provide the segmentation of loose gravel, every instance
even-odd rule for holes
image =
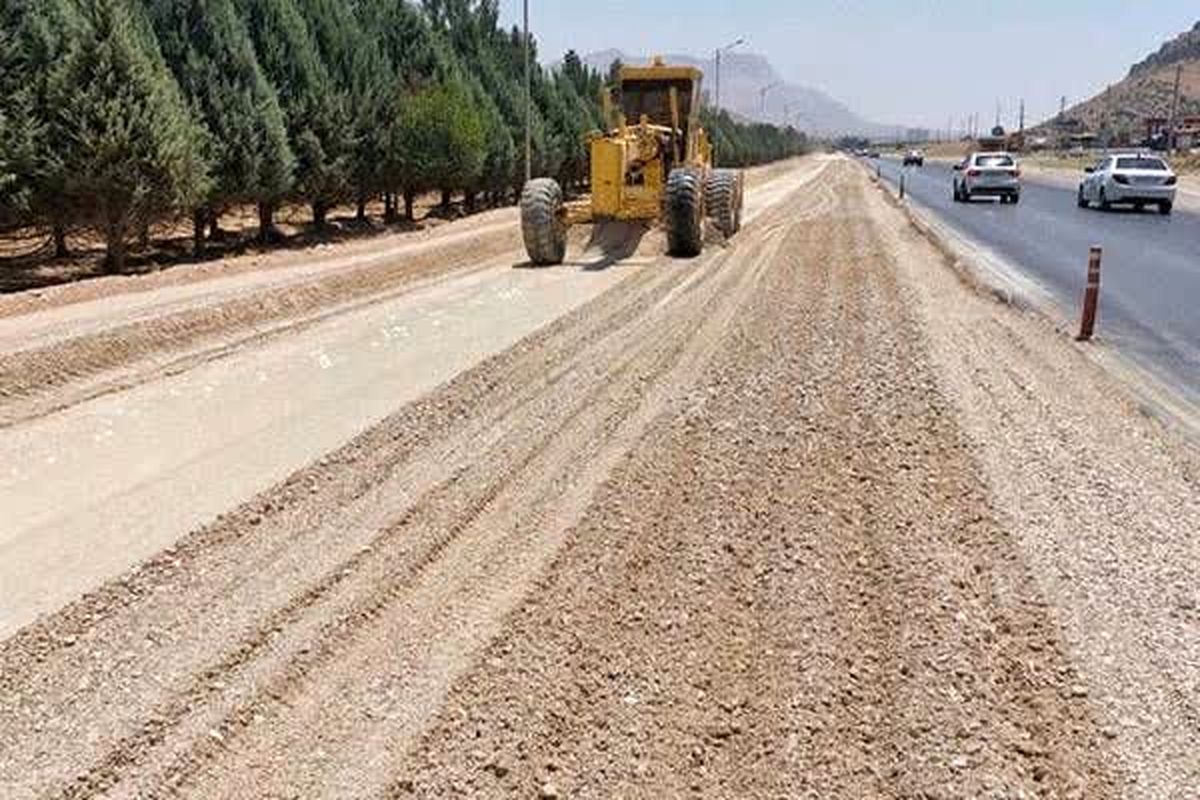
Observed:
[[[1056,798],[1187,797],[1197,773],[1195,547],[1196,471],[1185,450],[1121,400],[1117,386],[1046,327],[969,290],[849,163],[833,160],[751,220],[737,239],[693,262],[660,261],[414,404],[122,578],[0,643],[0,780],[6,798],[178,797],[732,797]],[[1126,702],[1145,701],[1125,720]]]

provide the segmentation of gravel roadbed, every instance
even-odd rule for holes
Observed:
[[[0,642],[0,782],[6,800],[138,797],[238,798],[581,797],[1176,798],[1200,785],[1198,546],[1200,495],[1196,455],[1142,415],[1111,378],[1044,322],[973,291],[852,163],[831,159],[774,169],[812,171],[749,220],[741,235],[692,261],[655,260],[584,305],[460,376],[129,573]]]

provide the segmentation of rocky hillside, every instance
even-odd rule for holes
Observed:
[[[1130,77],[1152,73],[1163,67],[1174,65],[1182,61],[1200,61],[1200,21],[1191,30],[1180,35],[1162,46],[1158,51],[1132,67],[1130,71]]]
[[[1184,115],[1200,115],[1200,22],[1196,27],[1165,44],[1156,52],[1132,67],[1127,77],[1091,98],[1069,109],[1064,117],[1069,121],[1074,121],[1084,129],[1136,142],[1145,136],[1145,121],[1150,118],[1166,118],[1170,114],[1176,71],[1182,65],[1179,114]]]
[[[842,103],[817,89],[787,82],[765,57],[756,54],[733,52],[722,57],[721,92],[722,106],[736,115],[749,119],[780,124],[789,122],[799,129],[813,135],[822,136],[849,134],[872,136],[884,136],[894,133],[895,128],[865,120]],[[584,63],[605,73],[616,59],[629,64],[645,63],[649,58],[611,49],[583,56]],[[695,65],[705,72],[705,88],[711,97],[715,92],[715,68],[712,58],[702,59],[683,54],[664,54],[668,62]],[[774,84],[781,84],[768,93],[764,105],[761,90]]]

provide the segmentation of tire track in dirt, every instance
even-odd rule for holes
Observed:
[[[58,797],[91,796],[109,789],[117,796],[129,786],[122,779],[153,782],[159,772],[163,792],[180,771],[145,768],[150,756],[173,736],[185,767],[205,759],[204,750],[226,736],[224,724],[232,731],[253,722],[257,688],[276,678],[286,687],[311,681],[307,676],[339,655],[334,647],[311,646],[341,636],[348,642],[378,620],[380,610],[397,597],[379,586],[402,586],[405,577],[427,570],[485,508],[518,481],[520,463],[531,464],[553,447],[554,414],[567,415],[560,427],[587,416],[593,425],[617,425],[623,417],[608,420],[610,406],[633,414],[647,386],[694,338],[693,333],[706,317],[696,317],[687,293],[677,303],[689,311],[666,316],[667,322],[632,324],[645,307],[686,279],[692,271],[680,269],[636,276],[537,340],[536,346],[517,348],[524,367],[481,368],[483,386],[460,404],[453,385],[426,406],[441,411],[446,404],[460,406],[441,427],[452,431],[473,425],[476,437],[491,435],[490,428],[503,421],[504,434],[485,446],[490,457],[449,471],[392,524],[344,560],[323,564],[317,584],[297,579],[298,557],[291,556],[286,564],[273,563],[288,548],[320,547],[320,537],[311,537],[303,514],[288,510],[298,489],[320,494],[309,506],[338,504],[325,482],[339,479],[325,473],[362,468],[350,455],[340,455],[210,530],[186,544],[149,568],[151,586],[142,587],[136,579],[112,592],[133,594],[121,608],[108,609],[95,597],[62,614],[76,631],[58,639],[47,632],[48,624],[22,635],[0,652],[5,674],[15,676],[29,654],[42,661],[53,658],[62,674],[74,667],[68,647],[107,647],[113,652],[142,643],[141,632],[173,628],[194,640],[184,655],[171,661],[171,653],[152,653],[180,642],[165,639],[146,656],[121,660],[122,668],[101,677],[85,698],[67,691],[65,697],[39,699],[47,706],[107,706],[102,688],[120,695],[147,670],[159,665],[173,680],[148,695],[161,699],[148,705],[141,690],[134,711],[98,716],[111,726],[106,732],[100,722],[89,726],[100,745],[82,743],[74,756],[59,754],[73,768],[90,760],[95,766],[57,789]],[[301,535],[297,541],[279,537],[252,562],[238,557],[210,564],[216,578],[197,560],[214,551],[236,545],[249,531],[264,537],[275,519],[286,520],[286,529]],[[745,286],[749,276],[720,266],[731,254],[721,251],[703,267],[715,276],[688,289],[702,298],[701,307],[731,307],[730,283]],[[371,467],[368,481],[351,480],[343,490],[371,502],[378,498],[373,481],[400,488],[389,473],[400,471],[395,460]],[[544,468],[542,481],[551,487],[575,466],[580,442],[603,441],[604,437],[579,434],[557,460],[555,469]],[[293,584],[288,603],[272,612],[252,589],[269,587],[272,582]],[[362,518],[338,513],[318,527],[329,535],[362,530]],[[469,419],[481,406],[486,410],[490,392],[520,421]],[[28,679],[10,686],[15,695],[37,696],[55,683],[51,669],[40,680]],[[38,708],[10,719],[5,727],[38,733]],[[381,427],[398,438],[417,429],[406,415]],[[197,638],[218,650],[229,646],[224,659],[214,659],[195,645]],[[449,538],[422,545],[427,531],[450,531]],[[567,363],[552,381],[543,377],[547,363]],[[255,610],[239,614],[232,601],[244,595]],[[54,776],[46,770],[38,796],[49,795]],[[229,632],[250,624],[250,634],[237,643]],[[633,394],[622,404],[611,392],[614,384]],[[439,463],[424,453],[413,465],[433,467]],[[187,586],[185,582],[198,573],[209,586]],[[614,358],[629,362],[623,372],[610,370]],[[246,668],[243,685],[236,685],[230,674]],[[207,610],[195,598],[218,599],[215,608]],[[78,714],[63,714],[68,721],[87,717],[87,710],[78,707]],[[183,605],[174,595],[182,589],[193,601]],[[231,626],[227,616],[233,612],[246,622]],[[249,565],[268,570],[265,575],[247,574]],[[582,404],[564,404],[564,397],[583,397]],[[523,377],[536,387],[521,395]],[[457,452],[462,452],[472,441],[464,436]],[[119,742],[102,755],[103,742]],[[341,607],[327,599],[342,594]],[[565,362],[553,360],[556,345]],[[94,627],[96,615],[111,614]],[[349,448],[352,454],[364,446],[360,443]],[[221,574],[232,567],[239,573]],[[111,642],[103,634],[117,634]],[[323,516],[310,507],[308,514]]]
[[[547,358],[571,359],[602,345],[640,312],[636,291],[607,301],[614,309],[587,310],[517,358],[518,370],[502,363],[499,369],[480,368],[486,376],[467,389],[456,385],[382,428],[387,435],[371,434],[347,448],[353,455],[330,457],[329,462],[351,478],[353,488],[341,497],[329,497],[325,482],[339,478],[315,469],[258,503],[190,539],[168,554],[168,565],[150,564],[148,584],[161,577],[167,583],[131,589],[132,602],[118,610],[122,629],[128,616],[139,622],[134,631],[150,639],[166,619],[239,600],[247,605],[234,607],[234,615],[212,615],[210,628],[193,629],[188,636],[220,635],[223,629],[248,627],[249,631],[221,664],[207,666],[174,692],[183,699],[144,712],[149,719],[160,721],[130,733],[129,742],[106,757],[108,774],[133,762],[126,754],[160,740],[165,728],[161,721],[185,718],[189,705],[209,702],[216,676],[233,668],[270,644],[270,634],[335,588],[367,558],[394,518],[410,514],[421,499],[443,493],[473,467],[473,449],[487,445],[486,436],[494,429],[505,430],[511,416],[527,412],[527,405],[546,392],[563,392],[568,368],[545,375]],[[119,587],[85,600],[62,616],[76,617],[66,639],[87,636],[102,640],[109,631],[90,631],[92,619],[121,601]],[[360,531],[370,535],[343,552],[341,560],[321,561],[319,570],[304,573],[304,560],[327,537],[334,538],[342,531]],[[36,627],[21,634],[6,647],[16,662],[31,651],[39,661],[62,643]],[[187,571],[216,574],[198,587],[187,587],[190,595],[204,593],[181,610],[174,595],[184,559]],[[257,593],[275,601],[270,584],[285,577],[294,585],[310,587],[280,609],[254,600]],[[362,465],[358,456],[369,457],[376,446],[393,448],[392,457],[380,464]],[[645,272],[646,279],[633,279],[630,289],[644,289],[653,273]],[[470,419],[466,433],[455,428],[474,412],[480,419]],[[185,656],[206,661],[209,654],[192,650]],[[2,673],[13,678],[21,673],[15,664]],[[684,279],[664,272],[655,282]],[[448,418],[437,413],[449,402],[454,402]],[[179,668],[193,669],[194,663],[177,658]],[[404,499],[388,502],[386,489]],[[55,682],[53,678],[37,687],[43,691]],[[453,454],[444,470],[438,461]],[[147,602],[143,594],[153,592],[155,603]],[[10,687],[28,693],[33,687]],[[270,577],[257,580],[260,569]],[[349,511],[324,512],[349,506]],[[365,465],[364,478],[355,479]],[[136,644],[137,637],[123,637]]]
[[[450,697],[419,749],[390,765],[397,775],[384,797],[522,796],[905,797],[1117,797],[1104,740],[1053,623],[1011,537],[996,520],[975,462],[931,371],[922,330],[871,220],[861,215],[863,179],[852,179],[829,216],[793,228],[774,267],[697,388],[687,414],[661,418],[602,489],[552,569]]]
[[[522,262],[519,226],[514,222],[482,225],[478,236],[465,237],[463,229],[436,231],[425,241],[402,244],[395,255],[369,253],[345,259],[347,268],[300,269],[301,277],[286,276],[273,283],[251,285],[241,297],[225,291],[135,312],[125,322],[79,335],[62,334],[63,340],[31,347],[25,342],[6,352],[0,348],[0,428],[57,411],[91,398],[126,389],[149,380],[169,376],[252,345],[311,326],[333,316],[381,302],[446,276],[486,268],[498,259]],[[790,162],[747,171],[747,185],[756,188],[784,179],[798,164]],[[74,287],[66,286],[59,293],[70,296]],[[147,292],[135,284],[128,292]],[[462,226],[476,224],[469,219]]]
[[[99,396],[181,371],[248,346],[300,330],[336,315],[388,300],[445,275],[487,267],[503,255],[518,260],[515,235],[507,231],[448,244],[435,244],[405,258],[400,267],[390,260],[318,277],[302,284],[272,287],[240,297],[152,317],[44,347],[0,354],[0,429]]]
[[[438,602],[408,599],[406,610],[437,608],[436,616],[468,624],[468,635],[443,633],[437,640],[434,672],[421,662],[429,658],[410,642],[434,638],[441,625],[412,626],[410,613],[388,614],[389,634],[368,637],[366,654],[343,654],[335,676],[326,675],[299,701],[282,710],[289,721],[281,727],[293,735],[280,742],[274,735],[252,737],[248,750],[240,748],[232,765],[226,755],[211,765],[198,796],[224,797],[243,775],[253,774],[263,792],[338,796],[367,793],[366,787],[387,775],[369,767],[387,762],[387,754],[398,752],[421,730],[453,676],[470,662],[454,653],[473,654],[488,639],[504,610],[515,605],[560,545],[567,530],[583,510],[595,486],[679,389],[691,381],[755,275],[747,270],[733,287],[727,281],[705,291],[707,300],[698,306],[708,313],[696,316],[692,307],[667,331],[642,330],[640,352],[625,366],[608,369],[603,393],[587,398],[569,427],[556,432],[550,449],[537,455],[542,464],[521,473],[519,489],[495,498],[487,516],[456,554],[440,560],[432,576],[424,576],[412,593],[441,598]],[[390,666],[393,681],[403,674],[386,706],[391,722],[364,732],[358,710],[374,700],[376,689],[360,687],[362,674],[388,674]],[[340,766],[314,785],[267,765],[286,763],[296,752],[353,753],[353,758],[333,758]],[[334,699],[353,709],[348,715],[328,712]],[[484,529],[500,526],[503,536],[488,535]],[[485,615],[487,626],[479,630],[478,616]],[[480,553],[481,539],[492,543]]]

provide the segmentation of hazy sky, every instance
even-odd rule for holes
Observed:
[[[1077,101],[1124,77],[1129,67],[1168,39],[1200,22],[1200,1],[1190,0],[895,0],[530,0],[532,26],[541,46],[543,60],[557,60],[568,47],[585,53],[614,47],[632,52],[689,52],[699,56],[742,35],[748,40],[748,50],[766,55],[787,80],[822,89],[863,116],[878,122],[944,128],[951,115],[957,120],[977,111],[990,126],[999,101],[1004,107],[1005,125],[1014,124],[1019,98],[1025,97],[1028,119],[1038,120],[1056,112],[1061,95]],[[501,0],[506,22],[519,21],[522,0]]]

